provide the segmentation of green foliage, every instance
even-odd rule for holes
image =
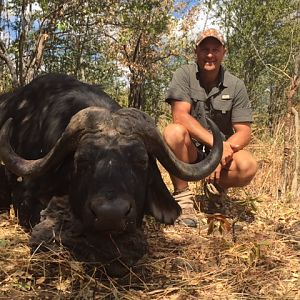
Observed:
[[[146,85],[154,80],[159,70],[160,72],[161,61],[165,59],[171,55],[171,51],[167,47],[168,24],[170,23],[170,15],[173,1],[153,1],[122,1],[109,7],[110,13],[110,18],[103,21],[105,32],[104,37],[107,37],[112,51],[110,53],[112,60],[117,59],[120,64],[128,69],[128,79],[130,86],[129,92],[128,105],[144,109],[146,105]],[[115,24],[114,31],[111,27],[111,24]]]
[[[135,106],[147,111],[156,118],[166,110],[163,104],[165,91],[174,70],[180,65],[194,60],[193,47],[189,34],[204,9],[203,2],[207,4],[207,12],[213,12],[226,35],[228,52],[225,63],[230,70],[245,81],[255,110],[261,116],[261,120],[275,122],[277,117],[285,111],[286,106],[284,93],[293,75],[295,59],[300,47],[299,5],[297,1],[279,0],[255,0],[246,2],[241,0],[212,0],[196,3],[192,1],[156,0],[125,0],[84,1],[80,0],[54,1],[41,0],[37,1],[25,1],[9,0],[2,4],[0,21],[3,34],[0,39],[1,79],[3,91],[8,88],[10,78],[13,86],[24,84],[42,72],[61,72],[71,74],[82,80],[100,85],[123,105]]]
[[[170,0],[156,1],[158,0],[142,1],[132,0],[128,1],[120,0],[116,1],[106,0],[101,2],[92,0],[88,2],[79,0],[57,1],[48,1],[42,0],[25,2],[13,0],[8,0],[1,14],[1,25],[8,39],[0,40],[2,47],[0,51],[9,61],[2,60],[4,71],[1,75],[1,80],[7,82],[10,76],[15,85],[23,85],[42,72],[61,72],[73,75],[79,79],[101,85],[104,89],[123,104],[141,108],[157,114],[159,107],[157,103],[163,99],[165,88],[170,79],[172,68],[168,64],[170,56],[179,54],[177,42],[170,33],[175,27],[177,23],[172,16],[174,10],[178,10],[178,3],[174,7],[174,1]],[[45,37],[45,43],[37,43],[41,37]]]
[[[294,70],[295,58],[300,49],[299,5],[298,1],[283,0],[255,0],[251,1],[233,0],[218,1],[218,0],[214,2],[216,17],[221,20],[221,24],[226,35],[228,52],[226,62],[226,66],[234,73],[245,81],[254,107],[259,113],[268,113],[271,121],[275,115],[279,115],[285,111],[286,106],[284,94],[287,87],[290,83],[290,79],[293,75]]]

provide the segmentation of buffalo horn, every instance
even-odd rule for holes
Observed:
[[[143,140],[147,148],[147,150],[155,156],[169,173],[177,177],[187,181],[196,181],[204,178],[211,174],[216,168],[220,162],[223,151],[223,140],[220,131],[213,121],[207,119],[213,135],[213,146],[207,157],[202,161],[192,164],[185,163],[176,158],[174,154],[165,142],[162,136],[156,127],[152,119],[146,114],[139,110],[132,108],[127,109],[121,109],[116,113],[125,117],[120,119],[129,118],[125,125],[128,129],[129,125],[133,133],[138,134]],[[120,124],[124,126],[124,122],[123,120]]]
[[[28,160],[21,157],[13,151],[10,140],[13,119],[11,118],[6,121],[0,131],[0,158],[8,169],[13,173],[19,176],[24,176],[37,177],[43,174],[53,167],[58,165],[67,154],[75,150],[82,135],[91,130],[95,130],[95,123],[99,125],[99,120],[102,120],[102,124],[105,124],[104,119],[109,118],[110,114],[108,110],[95,107],[90,107],[80,111],[72,117],[63,134],[46,156],[42,158],[34,160]],[[97,130],[101,130],[101,127],[97,126]]]

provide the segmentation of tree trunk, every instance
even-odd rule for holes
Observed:
[[[283,176],[282,194],[286,196],[288,188],[292,185],[292,179],[295,185],[295,179],[291,178],[291,171],[293,167],[294,167],[294,171],[297,166],[292,166],[291,157],[292,152],[291,150],[290,135],[292,128],[292,115],[293,109],[292,104],[295,96],[300,85],[300,78],[299,73],[300,69],[299,67],[300,61],[299,56],[300,58],[300,52],[295,62],[295,75],[291,79],[291,83],[288,90],[286,95],[287,99],[287,112],[285,128],[284,137],[284,147],[283,172]],[[298,151],[297,146],[295,151]],[[297,155],[295,155],[295,156],[297,160]],[[295,197],[295,194],[291,195]],[[296,174],[297,172],[299,170],[296,170]]]
[[[292,180],[291,188],[291,192],[293,196],[299,196],[298,180],[299,160],[299,116],[298,111],[294,108],[292,108],[292,113],[294,117],[295,135],[295,141],[294,145],[295,153],[295,167]]]
[[[140,80],[133,82],[130,83],[130,89],[128,99],[128,106],[131,107],[137,108],[143,110],[145,105],[145,100],[144,85],[144,81]]]

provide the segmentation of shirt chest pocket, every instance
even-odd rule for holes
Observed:
[[[233,103],[232,98],[231,99],[229,95],[219,95],[217,96],[212,98],[210,102],[211,102],[211,106],[213,110],[218,111],[218,112],[223,114],[227,114],[231,111]]]
[[[225,97],[228,99],[222,99],[222,95],[218,95],[218,96],[210,100],[211,106],[211,110],[210,115],[211,117],[220,129],[225,136],[229,136],[233,133],[232,129],[231,114],[233,103],[232,99],[228,97]]]

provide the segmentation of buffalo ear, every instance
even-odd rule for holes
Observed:
[[[155,160],[153,157],[149,157],[149,172],[148,187],[146,199],[146,214],[152,215],[156,220],[160,222],[168,225],[172,225],[181,213],[181,209],[170,193],[163,180]]]
[[[0,212],[3,211],[9,211],[11,202],[11,189],[10,189],[4,166],[0,165]]]

